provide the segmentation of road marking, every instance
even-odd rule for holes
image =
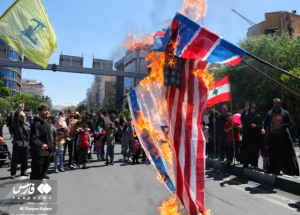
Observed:
[[[221,181],[219,182],[225,182],[229,181],[236,185],[230,185],[230,187],[240,191],[245,192],[245,188],[249,187],[257,191],[262,192],[262,193],[258,193],[260,194],[255,196],[259,198],[260,198],[278,205],[280,206],[296,212],[299,210],[296,208],[289,207],[289,206],[285,204],[271,198],[266,197],[264,193],[266,193],[266,192],[260,189],[253,187],[252,187],[247,184],[248,185],[243,185],[243,184],[231,179],[227,177],[228,178],[225,178]],[[267,194],[268,196],[272,196],[288,202],[289,203],[296,204],[298,203],[294,201],[278,195],[272,194]],[[209,174],[216,176],[217,176],[221,177],[217,174],[210,172],[207,171],[206,173]]]

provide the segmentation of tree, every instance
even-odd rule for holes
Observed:
[[[124,109],[120,112],[125,116],[129,116],[130,115],[130,111],[128,109]]]
[[[288,93],[284,92],[278,85],[264,78],[252,69],[242,63],[241,63],[236,66],[222,66],[221,68],[214,70],[216,80],[225,76],[229,75],[234,108],[243,108],[246,101],[260,105],[269,104],[272,106],[272,98],[276,97],[280,98]],[[238,45],[250,53],[257,56],[270,63],[299,76],[300,74],[300,35],[294,39],[290,39],[287,34],[282,37],[279,37],[275,35],[262,35],[258,37],[251,37],[242,39]],[[300,93],[300,87],[296,80],[286,76],[270,67],[260,63],[246,56],[245,55],[244,60],[262,71],[269,76],[290,88],[296,92]]]
[[[12,109],[12,105],[9,99],[1,98],[0,96],[0,113],[8,113],[8,111]]]
[[[0,81],[0,97],[5,98],[9,97],[11,94],[10,90],[4,86],[4,82],[2,81]]]
[[[77,110],[80,114],[83,110],[86,110],[86,105],[82,104],[84,103],[79,103],[76,108],[76,112]]]
[[[36,96],[30,95],[26,93],[17,93],[17,94],[10,98],[12,105],[13,108],[16,109],[20,103],[22,101],[23,101],[25,105],[24,110],[26,112],[33,111],[31,112],[36,113],[38,112],[38,108],[45,100],[40,96]]]
[[[66,113],[68,113],[70,109],[71,110],[76,110],[76,107],[74,106],[70,106],[65,108],[62,110]]]
[[[50,113],[53,115],[57,115],[60,111],[55,109],[51,109]]]

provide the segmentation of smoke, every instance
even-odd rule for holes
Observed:
[[[123,57],[125,56],[125,52],[127,51],[126,47],[122,46],[120,42],[119,44],[116,44],[112,51],[109,55],[108,59],[111,59],[109,60],[113,59],[114,61],[115,62],[119,60]]]
[[[173,0],[152,0],[153,4],[153,10],[151,11],[149,16],[151,20],[152,24],[152,26],[156,27],[159,29],[161,29],[167,26],[167,23],[170,23],[173,17],[169,18],[171,19],[162,20],[162,14],[164,14],[168,11],[170,10],[171,4],[175,4],[176,2],[176,0],[175,1]],[[183,0],[177,0],[178,1],[183,2]],[[179,10],[180,8],[176,9]],[[175,15],[175,10],[174,13]]]

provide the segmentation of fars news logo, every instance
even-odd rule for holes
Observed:
[[[13,192],[14,195],[12,199],[16,199],[29,200],[33,199],[34,200],[38,200],[45,199],[43,200],[51,199],[51,195],[47,196],[47,194],[50,194],[52,189],[50,185],[48,183],[44,183],[42,182],[36,189],[36,185],[34,183],[30,183],[20,186],[14,186],[13,191]],[[35,196],[39,194],[45,195],[43,196]]]

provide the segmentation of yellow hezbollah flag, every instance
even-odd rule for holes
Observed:
[[[57,46],[56,41],[56,36],[53,28],[47,15],[41,0],[17,0],[3,15],[0,19],[0,38],[10,46],[17,50],[20,53],[25,55],[29,59],[33,62],[42,66],[45,68],[47,67],[50,57],[55,50]]]

